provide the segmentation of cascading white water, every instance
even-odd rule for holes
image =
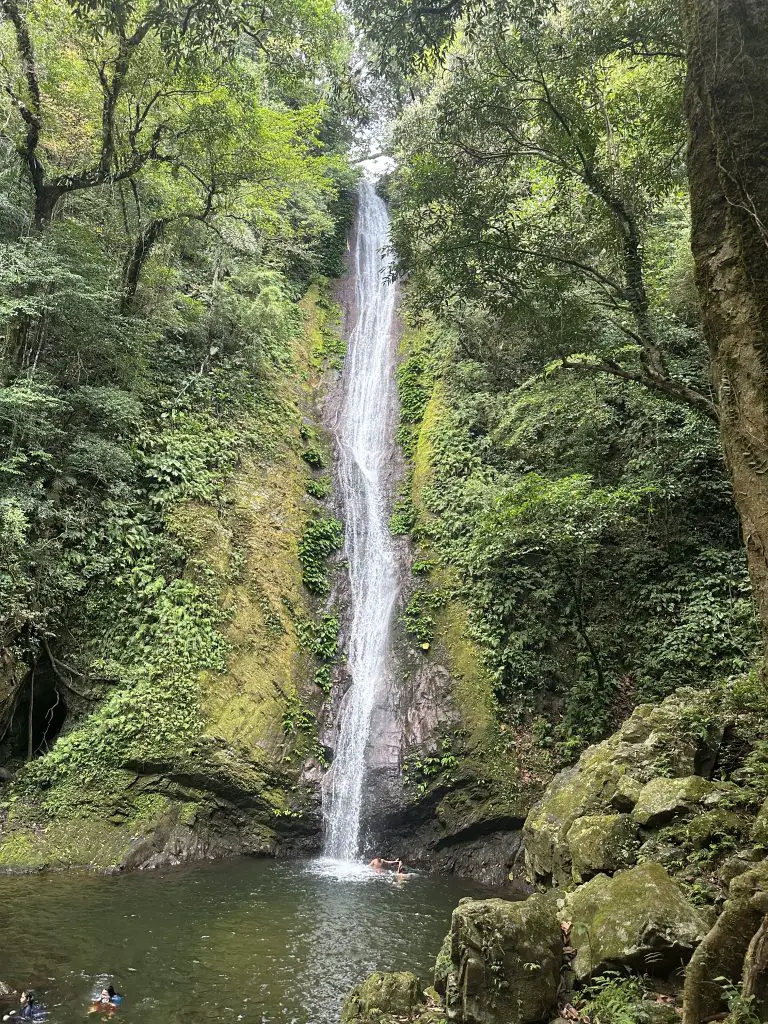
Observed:
[[[389,238],[389,219],[385,204],[368,181],[361,183],[353,268],[356,319],[350,334],[342,381],[343,400],[336,431],[339,465],[338,482],[345,518],[345,552],[349,568],[351,603],[348,666],[351,682],[342,704],[335,756],[325,793],[326,856],[342,860],[354,860],[359,854],[361,813],[371,719],[379,689],[385,684],[389,666],[391,623],[398,587],[393,541],[388,526],[387,478],[392,455],[395,357],[392,333],[397,286],[390,280],[390,261],[385,251]]]

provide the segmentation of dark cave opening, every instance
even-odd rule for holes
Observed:
[[[28,674],[20,693],[5,735],[0,742],[0,764],[25,760],[39,756],[49,750],[64,727],[68,712],[64,691],[48,659],[39,661]]]

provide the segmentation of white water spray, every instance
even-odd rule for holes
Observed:
[[[352,682],[342,704],[337,745],[325,795],[326,856],[352,861],[359,855],[361,813],[371,721],[377,694],[385,683],[389,669],[391,621],[398,588],[395,554],[388,526],[387,478],[392,456],[395,358],[392,331],[397,286],[390,279],[391,264],[384,250],[389,240],[389,219],[385,204],[368,181],[361,184],[353,266],[356,320],[349,337],[342,382],[343,402],[336,431],[339,460],[339,486],[345,517],[345,552],[349,568],[352,614],[347,665]]]

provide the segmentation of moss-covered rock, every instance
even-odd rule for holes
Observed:
[[[688,961],[707,930],[707,924],[700,912],[690,905],[681,888],[659,864],[648,863],[620,872],[613,877],[599,875],[566,896],[562,913],[564,919],[571,922],[571,944],[578,950],[573,965],[578,980],[583,980],[612,967],[625,966],[655,974],[669,975]]]
[[[636,823],[646,829],[659,828],[672,819],[700,809],[708,809],[726,804],[741,806],[745,801],[744,792],[737,786],[726,783],[712,782],[699,776],[692,775],[682,778],[657,777],[646,784],[639,794],[632,816]]]
[[[310,329],[294,338],[295,373],[273,380],[274,391],[263,409],[256,406],[236,425],[244,439],[237,458],[209,488],[216,498],[179,500],[165,511],[166,541],[184,556],[183,577],[164,606],[168,618],[150,628],[124,615],[112,616],[121,626],[115,639],[101,603],[77,620],[76,659],[64,650],[62,660],[91,667],[100,675],[106,658],[116,677],[93,695],[48,754],[27,764],[0,793],[0,869],[17,871],[78,866],[108,870],[245,853],[274,853],[279,846],[316,846],[321,831],[317,792],[303,782],[302,767],[318,749],[313,717],[323,701],[298,626],[312,614],[310,598],[302,586],[297,543],[313,505],[305,490],[311,471],[301,458],[303,419],[311,413],[317,373],[312,369],[313,321],[319,315],[316,290],[304,300]]]
[[[731,839],[739,841],[746,836],[749,830],[750,822],[748,817],[735,811],[718,809],[696,814],[687,825],[687,839],[693,849],[698,850],[714,847],[724,839]]]
[[[451,934],[449,931],[444,940],[435,962],[434,975],[434,987],[441,997],[445,995],[447,980],[452,970],[451,947]]]
[[[341,1016],[341,1024],[386,1024],[394,1016],[399,1018],[412,1016],[424,1002],[416,975],[409,972],[384,973],[378,972],[369,976],[354,989],[346,999]]]
[[[729,895],[722,912],[695,952],[686,971],[683,1018],[684,1024],[701,1024],[726,1008],[723,981],[738,984],[741,980],[745,956],[751,940],[768,910],[768,860],[734,878],[730,884]]]
[[[440,983],[444,985],[446,1009],[450,1018],[463,1024],[531,1024],[545,1019],[555,1006],[562,962],[562,932],[556,917],[553,900],[550,895],[535,894],[524,902],[511,902],[499,899],[481,900],[463,899],[453,913],[450,934],[450,970],[441,969]]]
[[[571,856],[573,877],[576,882],[585,881],[597,874],[606,872],[611,873],[632,863],[638,847],[637,829],[630,816],[625,814],[608,815],[586,815],[576,820],[567,833],[566,840]]]
[[[698,692],[682,688],[658,706],[644,705],[638,707],[618,731],[605,741],[587,749],[576,765],[561,772],[553,779],[540,801],[531,809],[524,827],[525,856],[528,873],[533,880],[569,885],[574,879],[574,853],[570,846],[569,835],[579,842],[593,828],[588,820],[582,828],[572,829],[579,819],[611,816],[631,811],[635,822],[644,825],[656,815],[662,821],[673,798],[667,793],[668,787],[679,799],[690,798],[692,804],[695,789],[700,788],[702,797],[724,799],[725,791],[697,775],[712,769],[723,734],[723,725],[710,701],[706,702]],[[655,796],[657,784],[663,793],[658,802],[661,809],[656,813],[644,796]],[[698,779],[682,787],[682,796],[678,794],[679,780]],[[615,870],[607,862],[602,870]]]
[[[752,842],[759,847],[768,850],[768,799],[766,799],[762,805],[754,821],[751,833]]]

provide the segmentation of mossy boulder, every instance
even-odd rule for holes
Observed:
[[[768,799],[766,799],[759,811],[756,817],[752,828],[751,835],[752,842],[757,846],[763,848],[768,849]]]
[[[749,829],[749,818],[735,811],[716,809],[696,814],[689,823],[687,827],[687,835],[688,841],[694,850],[698,850],[715,847],[721,840],[728,839],[739,840],[745,836]]]
[[[391,1017],[409,1017],[416,1013],[423,1001],[418,980],[412,972],[396,972],[392,973],[376,972],[368,977],[352,991],[345,1002],[341,1017],[341,1024],[386,1024]]]
[[[708,809],[729,803],[738,806],[744,803],[744,791],[737,786],[727,783],[710,781],[699,776],[692,775],[682,778],[657,777],[653,779],[643,787],[638,797],[632,816],[636,823],[646,829],[659,828],[674,818],[689,814],[698,809]]]
[[[598,875],[565,897],[562,913],[563,919],[571,922],[571,944],[578,950],[573,965],[577,979],[583,980],[608,969],[627,966],[640,971],[663,975],[670,974],[687,962],[707,931],[707,924],[700,912],[690,905],[680,887],[659,864],[647,863],[619,873],[612,877]]]
[[[527,869],[532,880],[568,885],[574,877],[573,853],[567,838],[575,822],[580,818],[632,812],[638,822],[637,805],[649,783],[661,777],[667,782],[707,774],[712,770],[723,735],[724,726],[712,701],[693,689],[681,689],[657,706],[641,705],[611,738],[586,750],[576,765],[561,772],[554,778],[541,799],[530,811],[523,829]],[[580,840],[582,833],[577,829],[572,835]]]
[[[684,992],[683,1024],[700,1024],[725,1010],[724,981],[737,985],[741,980],[745,957],[751,940],[768,910],[768,859],[740,874],[731,881],[728,898],[719,917],[696,950],[687,969]]]
[[[555,1006],[562,962],[562,934],[551,895],[535,894],[523,902],[511,902],[500,899],[479,900],[463,899],[453,913],[450,934],[450,968],[441,970],[440,982],[444,987],[447,1016],[461,1024],[533,1024],[546,1018]]]
[[[607,872],[611,873],[629,865],[633,861],[638,847],[637,828],[629,815],[624,814],[586,815],[576,820],[569,830],[566,837],[572,863],[573,879],[578,882],[585,881],[597,874]]]
[[[451,934],[449,931],[444,940],[435,962],[434,975],[434,987],[440,996],[445,996],[447,980],[452,970],[451,947]]]

